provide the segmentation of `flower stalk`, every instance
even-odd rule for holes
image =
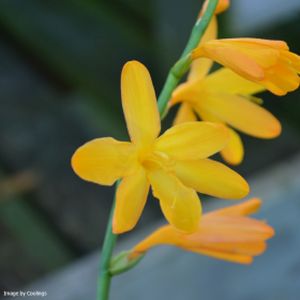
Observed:
[[[116,196],[114,196],[114,200],[111,209],[108,221],[101,253],[100,268],[97,284],[97,300],[105,300],[109,298],[109,292],[111,279],[112,277],[109,269],[110,267],[110,263],[113,252],[114,247],[117,239],[117,235],[113,233],[112,228],[112,224],[113,216],[115,205]],[[119,182],[116,183],[116,189],[117,189]]]
[[[190,37],[184,50],[180,58],[171,69],[158,99],[158,107],[161,118],[165,117],[168,102],[171,97],[172,93],[185,73],[187,72],[192,61],[189,53],[197,47],[213,15],[218,3],[218,0],[209,0],[207,8],[201,18],[198,19],[193,28]],[[115,204],[115,199],[114,201],[108,222],[104,240],[102,248],[101,257],[100,270],[98,278],[97,300],[107,300],[109,297],[109,291],[112,275],[110,271],[110,266],[113,250],[118,236],[112,232],[112,222]],[[116,186],[118,186],[118,182]]]
[[[190,52],[195,49],[198,45],[213,16],[219,0],[210,0],[204,13],[196,22],[193,28],[189,39],[185,48],[182,53],[180,58],[174,65],[170,70],[165,83],[161,92],[158,99],[158,107],[161,115],[163,118],[166,114],[166,110],[168,102],[170,99],[174,90],[183,76],[187,71],[192,61],[190,56]]]

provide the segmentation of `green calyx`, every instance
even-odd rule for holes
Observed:
[[[132,252],[130,251],[124,251],[122,252],[121,252],[117,255],[113,257],[110,263],[109,272],[111,276],[114,276],[120,274],[129,270],[135,266],[141,261],[145,254],[141,254],[137,256],[132,258],[130,256]]]

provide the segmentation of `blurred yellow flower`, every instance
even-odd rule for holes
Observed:
[[[130,255],[132,258],[143,254],[155,246],[164,245],[169,245],[178,247],[184,250],[210,256],[215,258],[243,264],[248,264],[253,261],[253,257],[262,254],[266,248],[266,240],[270,238],[274,235],[274,229],[264,222],[253,219],[245,216],[257,211],[261,204],[261,200],[254,198],[243,203],[226,208],[220,209],[203,215],[196,232],[191,234],[185,234],[176,230],[168,225],[161,227],[134,247]]]
[[[234,39],[220,39],[210,40],[200,45],[192,52],[192,58],[196,59],[200,57],[204,57],[209,58],[231,69],[242,77],[257,83],[263,86],[274,94],[281,96],[287,93],[295,90],[299,87],[300,79],[298,75],[300,72],[300,57],[296,54],[289,51],[289,47],[285,42],[281,41],[251,38],[236,38]]]
[[[101,138],[95,139],[78,148],[72,158],[72,166],[77,175],[85,180],[104,185],[112,185],[116,180],[123,178],[116,192],[116,204],[113,221],[113,233],[121,233],[131,230],[136,224],[142,212],[151,185],[154,196],[158,198],[162,210],[169,223],[182,231],[191,232],[197,229],[201,214],[201,205],[196,191],[223,198],[242,198],[248,193],[249,189],[248,185],[242,177],[224,165],[206,158],[222,149],[228,141],[228,130],[224,125],[207,122],[189,122],[172,127],[159,137],[160,129],[160,119],[154,90],[149,72],[143,65],[133,60],[124,66],[121,77],[121,89],[123,109],[131,142],[123,142],[110,138]]]

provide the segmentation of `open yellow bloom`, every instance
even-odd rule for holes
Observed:
[[[226,147],[222,149],[221,154],[228,163],[234,164],[238,164],[242,161],[244,152],[242,142],[240,136],[232,129],[235,129],[254,137],[263,138],[267,139],[277,137],[281,132],[281,126],[279,121],[268,111],[256,103],[252,101],[252,95],[265,90],[262,86],[247,80],[238,75],[229,69],[225,68],[221,68],[205,77],[198,76],[198,80],[189,80],[185,83],[181,85],[174,91],[170,105],[180,102],[184,103],[179,110],[174,124],[178,124],[196,119],[195,112],[202,120],[223,123],[231,127],[230,132],[230,140]]]
[[[220,39],[210,40],[202,44],[192,52],[192,58],[196,59],[200,57],[204,57],[209,58],[231,69],[242,77],[257,83],[263,86],[274,94],[281,96],[287,93],[295,90],[299,87],[300,79],[298,75],[300,72],[300,58],[297,54],[290,52],[287,44],[283,41],[279,41],[251,38],[237,38],[233,39]]]
[[[180,230],[188,232],[196,231],[201,214],[201,205],[196,191],[223,198],[242,198],[248,193],[249,189],[248,185],[242,177],[222,164],[206,158],[222,149],[228,141],[228,131],[223,125],[206,122],[190,122],[172,127],[159,137],[160,129],[160,118],[157,106],[155,94],[150,75],[146,68],[138,62],[132,61],[124,66],[121,77],[122,105],[131,142],[123,142],[110,138],[101,138],[95,139],[78,148],[72,158],[72,166],[74,170],[82,179],[104,185],[112,185],[116,180],[123,178],[116,192],[116,204],[113,221],[113,233],[121,233],[131,230],[136,224],[142,212],[151,185],[154,196],[159,199],[160,206],[168,222]]]
[[[164,245],[169,245],[178,247],[184,250],[210,256],[215,258],[243,264],[248,264],[253,261],[253,257],[262,254],[266,248],[266,240],[274,235],[274,229],[265,223],[245,216],[257,211],[262,203],[259,199],[254,198],[243,203],[204,214],[199,223],[197,232],[190,234],[184,234],[167,225],[160,228],[153,233],[134,247],[131,253],[132,258],[143,254],[155,246]]]

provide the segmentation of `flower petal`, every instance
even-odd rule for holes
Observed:
[[[177,177],[187,186],[192,188],[201,193],[227,199],[239,199],[245,197],[249,192],[249,187],[247,183],[240,175],[223,164],[209,159],[203,159],[199,160],[177,161],[174,170]]]
[[[190,251],[200,254],[208,256],[222,260],[226,260],[226,261],[238,263],[243,264],[248,264],[252,263],[253,259],[251,256],[247,255],[232,253],[227,253],[223,251],[219,251],[206,249],[205,248],[201,248],[199,249],[190,249]]]
[[[219,63],[232,69],[236,72],[242,76],[251,80],[262,80],[264,77],[264,70],[253,60],[246,55],[230,45],[230,43],[225,43],[221,40],[211,40],[197,48],[192,52],[192,58],[196,59],[200,57],[204,57],[209,58]]]
[[[72,157],[72,167],[76,174],[83,179],[89,181],[103,185],[111,185],[118,179],[129,173],[135,161],[135,155],[136,151],[135,146],[127,142],[121,142],[111,138],[99,138],[91,141],[78,148]]]
[[[260,209],[261,205],[261,200],[258,198],[252,198],[242,203],[234,205],[213,211],[206,214],[205,213],[206,216],[211,215],[215,215],[234,216],[244,216],[255,213]]]
[[[194,108],[200,115],[202,110],[205,110],[214,115],[229,125],[251,136],[267,139],[277,137],[281,132],[281,127],[280,123],[270,112],[258,105],[250,101],[246,98],[238,95],[218,94],[210,93],[212,94],[207,95],[203,101],[194,106]]]
[[[113,232],[116,234],[124,233],[132,229],[137,223],[145,205],[150,186],[148,181],[144,170],[142,167],[138,167],[134,173],[123,178],[120,184],[117,189],[116,198],[116,205],[114,213],[113,224]]]
[[[151,145],[160,132],[160,118],[157,106],[155,93],[149,72],[144,65],[136,61],[132,61],[125,64],[122,71],[121,80],[122,104],[129,134],[133,143],[140,145]]]
[[[258,93],[267,90],[263,86],[243,78],[231,70],[227,68],[220,68],[220,69],[212,73],[204,79],[204,83],[205,87],[217,92],[227,93],[234,94],[243,94],[250,95]]]
[[[244,155],[244,149],[242,141],[239,135],[235,130],[229,129],[230,137],[228,144],[220,151],[221,155],[226,162],[232,165],[237,165],[241,163],[243,159]]]
[[[194,243],[205,242],[205,243],[218,241],[219,243],[224,242],[239,243],[247,241],[249,242],[262,241],[271,237],[274,235],[274,231],[272,227],[261,221],[247,217],[241,216],[223,215],[215,214],[209,213],[211,214],[206,214],[202,217],[200,230],[195,233],[187,237],[191,243]]]
[[[254,256],[262,254],[266,249],[266,243],[263,241],[247,241],[247,239],[246,238],[244,242],[220,242],[216,241],[207,243],[203,243],[202,242],[201,247],[195,249],[202,249],[234,254],[238,253],[242,255],[245,255]],[[189,249],[193,249],[195,248],[191,248]]]
[[[192,108],[188,103],[185,103],[181,104],[178,110],[175,118],[173,124],[176,125],[187,122],[190,122],[197,121],[197,117]]]
[[[218,152],[225,146],[228,141],[229,136],[228,133],[228,129],[224,126],[225,125],[207,122],[189,122],[177,125],[169,129],[157,139],[155,146],[155,150],[163,152],[171,156],[172,158],[181,160],[205,158]]]
[[[136,245],[133,249],[133,252],[138,253],[143,253],[156,246],[163,245],[174,245],[172,246],[180,245],[181,241],[182,232],[181,232],[177,230],[173,227],[169,225],[166,225],[159,228],[152,233],[143,240]]]
[[[151,184],[154,196],[159,199],[161,208],[168,222],[179,230],[186,232],[193,232],[197,230],[201,214],[201,205],[197,193],[192,189],[185,187],[175,176],[160,169],[152,169],[147,172],[149,180]]]

